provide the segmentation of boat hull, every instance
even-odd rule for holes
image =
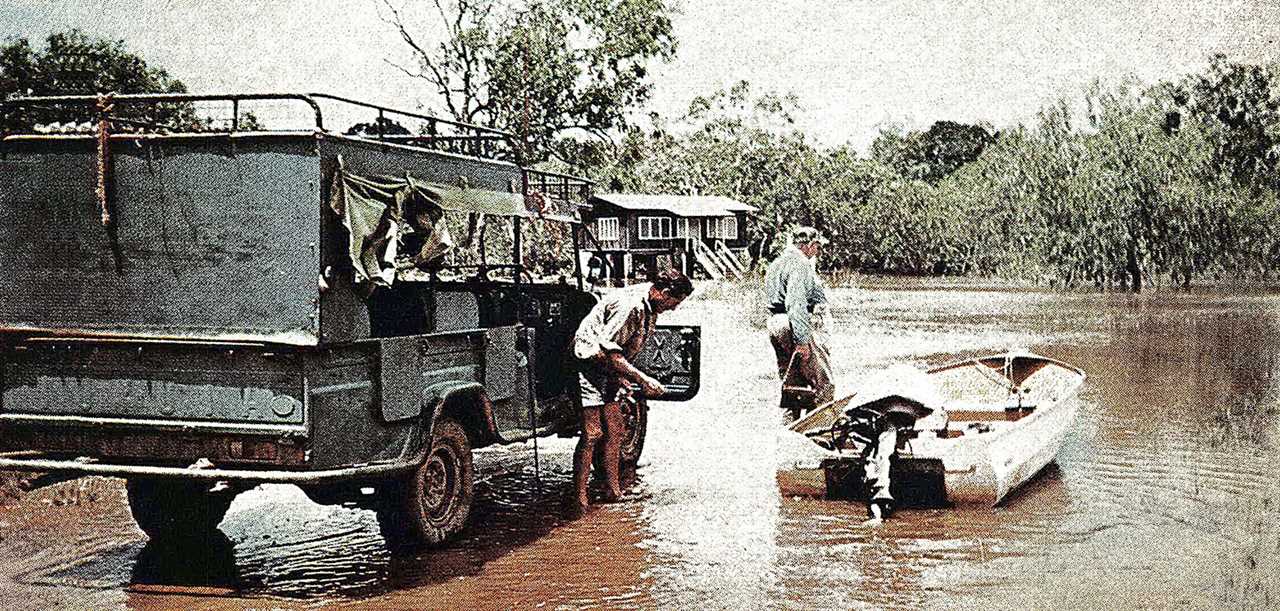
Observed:
[[[1074,396],[1086,375],[1070,365],[1024,352],[966,360],[930,370],[927,375],[942,393],[941,428],[933,417],[921,421],[922,428],[913,432],[893,457],[890,474],[892,494],[901,507],[931,507],[951,505],[996,505],[1054,461],[1079,413]],[[829,451],[820,456],[810,454],[802,460],[782,463],[776,476],[781,494],[866,501],[862,476],[863,461],[856,453]],[[812,414],[793,426],[791,435],[802,434],[830,425],[842,411],[858,404],[857,394],[824,407],[832,414]]]

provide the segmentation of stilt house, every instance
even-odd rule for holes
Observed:
[[[644,279],[648,274],[658,270],[676,268],[693,277],[699,275],[716,279],[739,276],[745,272],[747,239],[746,222],[756,207],[721,196],[603,193],[591,197],[589,211],[584,214],[584,223],[588,236],[583,246],[596,260],[601,272],[616,283]]]

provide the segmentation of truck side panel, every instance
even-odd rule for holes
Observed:
[[[329,356],[314,363],[307,376],[309,414],[312,424],[310,441],[310,467],[320,469],[394,459],[404,454],[416,434],[418,422],[414,420],[388,424],[381,416],[380,386],[377,375],[379,357],[376,343],[342,347],[332,351]]]
[[[309,136],[206,136],[180,137],[113,137],[108,205],[117,228],[114,238],[104,226],[96,189],[98,155],[92,137],[30,137],[5,139],[0,145],[0,267],[0,329],[48,331],[63,335],[82,334],[193,338],[228,341],[263,341],[308,345],[316,343],[318,334],[319,165],[314,137]]]

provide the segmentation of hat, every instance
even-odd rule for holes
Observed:
[[[815,243],[822,245],[830,243],[818,230],[812,227],[802,226],[793,231],[792,238],[792,243],[798,245],[802,244]]]

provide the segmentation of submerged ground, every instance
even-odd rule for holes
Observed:
[[[708,286],[669,320],[703,324],[705,376],[700,397],[687,404],[655,404],[640,478],[627,501],[569,520],[560,505],[570,482],[572,440],[542,440],[540,473],[536,473],[530,444],[482,451],[478,506],[466,536],[444,550],[401,557],[387,552],[370,512],[314,505],[292,486],[267,486],[240,496],[220,528],[225,537],[202,549],[150,545],[130,520],[119,480],[92,478],[45,487],[0,504],[0,600],[5,606],[291,608],[322,606],[374,608],[469,607],[849,608],[854,607],[1275,607],[1280,586],[1276,433],[1280,394],[1280,295],[1155,293],[1139,296],[982,289],[924,284],[836,290],[834,355],[838,372],[849,381],[898,361],[933,364],[955,357],[1024,347],[1073,363],[1091,375],[1081,395],[1081,420],[1054,465],[1001,507],[905,511],[879,528],[862,527],[863,509],[853,504],[779,497],[773,477],[776,414],[772,357],[747,287]]]

